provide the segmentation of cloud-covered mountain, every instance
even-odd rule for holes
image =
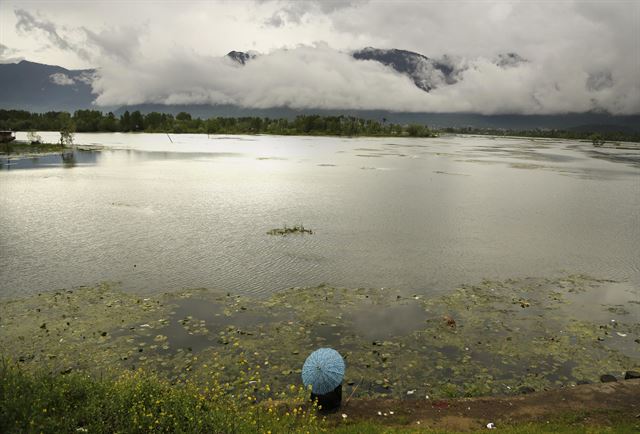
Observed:
[[[461,74],[467,67],[462,60],[446,55],[438,59],[430,58],[422,54],[402,49],[382,49],[370,47],[351,52],[351,56],[358,60],[377,62],[386,66],[401,74],[408,76],[418,88],[428,92],[439,87],[454,84],[458,82]],[[516,67],[528,61],[516,53],[501,53],[494,59],[493,63],[500,68]],[[230,51],[227,56],[239,64],[244,65],[249,61],[256,58],[259,54],[254,51],[245,52],[239,51]]]
[[[452,61],[447,56],[442,60],[431,59],[421,54],[405,50],[395,49],[379,49],[371,47],[351,52],[353,59],[377,62],[389,67],[399,73],[406,75],[411,78],[417,87],[427,92],[437,87],[448,84],[456,83],[456,69]],[[244,65],[249,61],[257,57],[259,53],[253,52],[231,51],[226,55],[239,64]]]
[[[69,70],[62,67],[31,62],[24,60],[17,63],[0,64],[0,108],[11,109],[16,108],[34,111],[63,110],[74,110],[82,108],[90,108],[96,96],[92,94],[92,81],[95,73],[94,69],[76,70]]]
[[[2,82],[0,90],[4,93],[0,108],[21,108],[38,111],[53,110],[71,110],[89,108],[100,93],[92,94],[93,79],[100,77],[95,69],[77,70],[70,70],[57,66],[46,65],[25,61],[15,64],[0,64],[0,78]],[[349,53],[354,60],[369,61],[386,67],[411,79],[417,88],[427,92],[439,87],[455,83],[457,79],[456,75],[459,71],[450,59],[438,60],[431,59],[421,54],[409,51],[396,49],[379,49],[369,47]],[[259,53],[238,51],[233,50],[225,56],[239,66],[244,66],[249,62],[260,57]],[[258,107],[264,109],[270,107]]]
[[[395,49],[380,49],[368,47],[361,50],[356,51],[352,54],[355,59],[376,61],[392,68],[397,72],[408,75],[413,81],[417,87],[427,92],[435,88],[448,84],[452,84],[457,82],[455,65],[446,58],[440,61],[429,58],[421,54],[405,50]]]
[[[70,111],[89,108],[114,111],[120,115],[126,110],[139,110],[145,113],[156,111],[176,114],[185,110],[198,117],[225,116],[240,117],[244,116],[277,117],[292,118],[300,114],[347,115],[379,120],[383,118],[395,123],[424,123],[434,127],[465,126],[524,129],[541,128],[568,128],[599,124],[619,131],[623,129],[638,131],[639,116],[612,116],[600,113],[591,113],[553,116],[497,115],[491,116],[467,113],[429,113],[358,109],[336,108],[246,107],[235,104],[191,104],[143,103],[119,106],[97,106],[93,104],[96,94],[92,94],[91,80],[97,77],[98,71],[93,69],[79,70],[70,70],[60,67],[23,61],[15,64],[0,64],[0,108],[29,110],[34,111],[63,110]],[[396,74],[403,74],[415,90],[426,95],[427,91],[414,82],[424,56],[399,50],[394,54],[409,57],[401,60],[393,56],[388,57],[384,49],[380,60],[369,58],[380,67],[392,69]],[[235,63],[234,69],[243,68],[259,57],[256,53],[245,56],[240,51],[226,57]],[[457,70],[453,69],[448,76],[455,77]],[[419,66],[411,68],[413,59]],[[369,51],[368,56],[372,57],[377,53]],[[425,77],[417,76],[418,81]]]
[[[107,64],[97,69],[75,70],[23,61],[16,64],[0,64],[0,108],[20,108],[34,111],[71,110],[94,107],[103,110],[137,106],[182,107],[216,107],[215,113],[316,111],[323,112],[472,113],[484,115],[546,115],[593,112],[619,114],[634,114],[634,94],[629,94],[628,107],[618,107],[624,100],[612,100],[617,77],[607,70],[572,78],[571,82],[561,83],[548,78],[541,66],[515,53],[500,54],[492,58],[465,58],[445,55],[435,58],[407,50],[367,48],[354,51],[338,51],[324,44],[271,51],[267,53],[232,51],[221,57],[203,56],[192,52],[174,51],[170,61],[149,62],[134,58],[125,64]]]
[[[351,53],[353,59],[378,62],[393,69],[397,72],[404,74],[411,78],[417,87],[427,92],[442,85],[455,83],[457,81],[456,76],[456,70],[451,60],[447,57],[441,60],[437,60],[431,59],[421,54],[405,50],[395,49],[381,49],[370,47],[365,48]],[[257,57],[257,53],[253,52],[230,51],[227,56],[240,64],[245,65],[248,61]]]
[[[252,52],[247,52],[235,51],[235,50],[228,53],[227,52],[227,57],[240,64],[244,65],[248,61],[256,57],[258,53]]]
[[[99,70],[91,85],[97,107],[146,104],[239,106],[244,109],[341,110],[379,110],[416,113],[453,113],[541,115],[599,112],[630,116],[640,113],[640,84],[638,80],[637,31],[638,2],[556,2],[543,6],[530,2],[473,2],[462,7],[456,2],[382,2],[362,0],[339,2],[285,0],[234,2],[181,2],[150,9],[145,2],[115,4],[108,8],[77,8],[73,2],[23,2],[9,0],[9,6],[0,51],[0,64],[35,56],[47,63],[85,65]],[[229,42],[259,50],[259,54],[238,51],[227,54]],[[71,81],[60,75],[53,80],[60,86],[71,86]]]

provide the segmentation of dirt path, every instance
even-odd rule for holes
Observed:
[[[455,430],[475,430],[485,428],[490,421],[497,425],[509,423],[519,423],[531,421],[543,421],[548,418],[561,417],[567,413],[600,414],[611,412],[626,414],[631,419],[636,418],[640,421],[640,379],[607,383],[583,385],[517,396],[503,397],[471,398],[444,400],[415,400],[353,399],[335,414],[330,415],[329,420],[341,421],[345,413],[350,420],[372,420],[376,422],[391,425],[404,425]]]

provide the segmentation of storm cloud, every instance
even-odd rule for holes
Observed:
[[[17,32],[25,34],[41,32],[48,41],[61,50],[65,50],[72,51],[78,55],[81,59],[87,60],[92,59],[88,51],[77,44],[70,43],[67,39],[63,38],[58,31],[56,24],[46,19],[42,19],[38,18],[24,9],[19,9],[14,12],[17,18],[16,28]]]
[[[99,68],[93,83],[97,106],[149,103],[174,104],[229,104],[260,108],[277,107],[343,109],[377,109],[412,112],[452,112],[544,114],[594,111],[606,111],[616,114],[640,114],[640,50],[639,46],[640,10],[639,2],[560,2],[556,3],[506,2],[318,2],[260,1],[256,2],[168,3],[152,8],[139,2],[126,7],[119,3],[88,2],[93,7],[73,8],[71,4],[34,3],[30,9],[16,7],[13,28],[24,37],[31,37],[32,48],[23,48],[20,54],[28,58],[44,51],[36,43],[48,43],[50,58],[76,55],[82,65]],[[377,62],[353,59],[352,52],[367,46],[407,49],[452,65],[457,71],[455,82],[441,84],[427,92],[415,86],[411,78]],[[243,66],[224,56],[229,50],[256,50],[261,54]]]

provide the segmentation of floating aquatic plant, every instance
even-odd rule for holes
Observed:
[[[272,229],[267,232],[268,235],[276,235],[285,236],[291,234],[313,234],[313,231],[310,229],[306,229],[303,224],[297,225],[292,226],[294,227],[289,227],[285,224],[283,228],[278,228]]]

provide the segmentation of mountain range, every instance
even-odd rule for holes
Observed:
[[[37,112],[54,111],[72,111],[77,109],[90,108],[95,97],[91,92],[91,83],[95,73],[94,69],[78,70],[69,70],[62,67],[31,62],[23,60],[18,63],[0,64],[0,108],[9,109],[22,109]]]
[[[24,60],[18,63],[0,64],[0,108],[13,108],[34,111],[90,109],[95,96],[91,93],[91,81],[96,73],[96,69],[70,70],[59,66],[40,64]],[[436,60],[414,52],[396,49],[380,49],[368,47],[351,53],[354,59],[365,61],[375,61],[411,78],[417,87],[427,92],[438,87],[455,83],[461,70],[447,57]],[[255,52],[231,51],[225,56],[243,66],[260,55]],[[516,54],[510,54],[505,59],[520,59]]]
[[[614,116],[604,113],[593,113],[558,115],[482,115],[466,113],[402,113],[379,110],[298,110],[287,108],[256,109],[225,105],[173,105],[143,104],[125,107],[96,107],[93,103],[95,96],[92,92],[91,82],[98,71],[94,69],[70,70],[59,66],[36,63],[24,60],[18,63],[0,64],[0,109],[21,109],[35,112],[56,111],[73,111],[79,109],[97,109],[119,113],[136,110],[144,112],[156,111],[176,114],[184,110],[198,117],[227,116],[295,117],[300,114],[350,115],[372,119],[385,119],[399,123],[417,122],[439,127],[460,127],[465,126],[495,128],[530,129],[537,128],[580,128],[586,125],[600,125],[604,127],[640,131],[640,116]],[[420,90],[428,92],[439,87],[457,83],[464,68],[462,64],[447,56],[438,59],[430,58],[418,53],[397,49],[380,49],[368,47],[351,53],[355,60],[377,62],[401,74],[407,75]],[[515,53],[505,53],[494,59],[494,63],[501,68],[509,68],[528,61]],[[254,52],[231,51],[225,56],[242,67],[261,55]]]

